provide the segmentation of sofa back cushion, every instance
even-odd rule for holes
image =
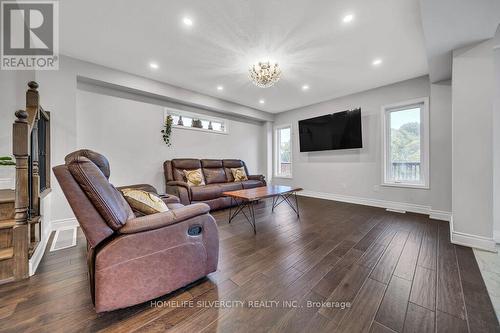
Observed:
[[[75,156],[66,161],[68,169],[73,177],[92,203],[95,208],[107,223],[109,227],[116,231],[126,224],[127,220],[135,217],[133,211],[120,192],[110,183],[102,172],[94,163],[84,156]]]
[[[185,181],[185,177],[184,170],[193,170],[202,168],[200,160],[196,159],[173,159],[172,161],[171,159],[172,174],[173,180],[178,181]]]
[[[87,149],[81,149],[68,154],[65,158],[66,165],[67,164],[78,156],[82,156],[87,158],[95,164],[101,171],[108,180],[110,176],[110,169],[109,162],[105,156],[94,151]]]
[[[245,164],[242,160],[232,159],[224,159],[222,161],[226,176],[227,182],[234,182],[234,177],[231,169],[243,167],[244,168],[247,175],[248,175],[248,171]]]
[[[223,183],[227,182],[225,172],[222,164],[222,160],[208,159],[202,159],[201,162],[202,167],[205,178],[206,184]]]

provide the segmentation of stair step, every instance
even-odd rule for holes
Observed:
[[[0,192],[0,203],[10,203],[15,201],[15,192],[14,190],[6,189],[1,189]]]
[[[13,246],[8,248],[6,248],[0,249],[0,261],[9,259],[13,258],[14,250]]]
[[[0,231],[1,229],[5,229],[12,228],[15,224],[15,220],[13,219],[7,219],[9,220],[4,220],[0,221]]]

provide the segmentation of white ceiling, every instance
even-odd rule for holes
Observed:
[[[148,1],[126,0],[60,0],[60,47],[63,54],[175,85],[265,111],[279,112],[312,104],[336,97],[427,74],[428,70],[418,0],[218,0]],[[282,79],[273,87],[266,89],[256,87],[248,80],[247,72],[249,64],[265,58],[272,58],[279,62],[282,69]],[[190,29],[181,22],[184,16],[192,17],[194,24]],[[356,17],[347,25],[341,20],[348,13]],[[371,63],[376,58],[384,59],[382,65],[375,68]],[[159,69],[151,70],[148,64],[152,61],[159,63]],[[311,87],[306,93],[301,90],[305,83]],[[221,93],[215,88],[223,84],[224,89]],[[259,104],[259,99],[264,99],[266,104]]]
[[[432,82],[450,79],[452,71],[452,50],[493,37],[497,28],[500,23],[500,0],[420,0],[421,5],[422,21],[426,44],[427,53],[429,64],[430,77]]]

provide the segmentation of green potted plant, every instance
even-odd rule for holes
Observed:
[[[6,156],[0,156],[0,166],[13,166],[17,164],[13,161],[12,157]]]
[[[165,144],[169,147],[171,146],[171,135],[172,129],[173,119],[171,115],[169,115],[165,118],[164,127],[161,131]]]
[[[192,127],[197,128],[202,128],[202,123],[200,119],[193,119],[192,122]]]

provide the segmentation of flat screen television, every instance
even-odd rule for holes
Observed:
[[[306,152],[345,149],[362,148],[361,108],[352,110],[344,111],[299,121],[299,129],[300,151]]]

